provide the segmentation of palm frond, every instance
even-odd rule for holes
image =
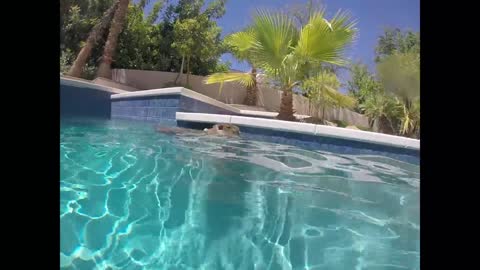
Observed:
[[[349,96],[345,95],[334,89],[329,86],[325,86],[325,93],[326,97],[330,99],[332,104],[333,105],[337,107],[348,108],[350,109],[355,107],[356,103],[355,99]]]
[[[267,72],[274,74],[278,72],[278,70],[282,68],[282,64],[286,55],[290,53],[297,39],[298,33],[297,29],[295,27],[293,20],[283,13],[275,13],[259,10],[254,18],[252,26],[253,30],[255,33],[255,41],[252,50],[253,57],[256,65]]]
[[[251,73],[236,73],[233,72],[229,73],[215,73],[207,77],[204,81],[205,84],[213,84],[218,83],[220,84],[219,91],[219,95],[220,95],[223,88],[224,83],[227,82],[237,82],[241,84],[246,87],[249,87],[254,85],[255,81]]]
[[[350,108],[354,107],[356,102],[354,98],[348,96],[341,93],[337,90],[340,86],[340,83],[337,77],[334,73],[325,70],[321,70],[317,75],[309,79],[304,83],[304,87],[308,92],[309,99],[315,103],[323,104],[325,106],[343,107]]]
[[[400,134],[405,135],[409,135],[414,133],[416,128],[419,126],[420,120],[419,102],[415,102],[413,106],[409,108],[405,104],[401,104],[403,105],[403,114],[401,118],[400,130]]]
[[[355,25],[356,23],[350,19],[350,15],[345,12],[339,12],[328,22],[324,17],[324,10],[313,13],[307,25],[302,28],[299,39],[298,44],[295,49],[295,52],[298,57],[303,60],[310,60],[338,65],[345,65],[346,61],[342,59],[341,55],[345,48],[354,40],[356,33]]]
[[[250,51],[254,44],[255,40],[255,35],[254,31],[250,28],[246,29],[246,30],[234,33],[226,37],[224,41],[227,46],[229,46],[236,58],[240,60],[248,60],[251,53]]]

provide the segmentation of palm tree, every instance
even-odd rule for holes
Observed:
[[[251,59],[251,55],[249,43],[249,37],[251,29],[246,29],[246,30],[235,33],[226,37],[225,40],[225,44],[229,47],[231,52],[237,59],[241,61],[245,61],[251,66],[251,70],[249,74],[252,80],[252,83],[246,86],[246,96],[244,101],[244,105],[255,106],[257,102],[258,87],[257,84],[257,71],[253,63],[248,59]]]
[[[110,28],[108,37],[105,45],[101,63],[98,69],[97,73],[97,77],[101,77],[111,79],[112,75],[111,68],[111,63],[112,63],[116,48],[119,35],[121,33],[130,1],[128,0],[119,0],[118,7],[115,12],[112,23]]]
[[[329,23],[324,17],[324,9],[313,13],[307,24],[300,29],[296,28],[293,19],[282,13],[272,13],[260,10],[254,18],[249,30],[243,36],[244,40],[242,44],[244,50],[249,52],[249,60],[259,69],[263,71],[266,75],[280,84],[282,91],[282,95],[279,113],[276,119],[295,121],[293,105],[293,88],[301,84],[302,80],[309,76],[310,71],[309,67],[319,66],[323,64],[343,65],[347,63],[341,57],[342,52],[352,41],[355,35],[354,23],[346,13],[338,12]],[[217,83],[238,79],[248,86],[253,84],[252,76],[247,73],[236,73],[227,77],[226,74],[215,74],[206,79],[206,83]],[[222,81],[222,75],[226,79]]]
[[[118,6],[119,1],[117,0],[104,14],[100,21],[94,26],[89,35],[84,45],[78,54],[76,58],[68,72],[68,75],[74,77],[81,77],[85,65],[92,52],[92,50],[97,43],[102,37],[109,26],[111,21]]]
[[[321,70],[318,74],[304,81],[302,86],[310,102],[310,105],[321,106],[322,112],[320,119],[324,122],[325,118],[325,112],[327,108],[336,107],[340,107],[353,108],[355,105],[355,99],[346,95],[341,94],[338,90],[340,83],[336,75],[330,71],[326,70]]]

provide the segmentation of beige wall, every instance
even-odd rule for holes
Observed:
[[[166,83],[174,82],[177,75],[177,73],[153,71],[115,69],[113,71],[112,80],[121,83],[126,84],[140,90],[164,88]],[[236,83],[225,83],[221,93],[219,94],[219,85],[216,84],[212,85],[207,85],[202,82],[206,78],[202,76],[191,75],[189,79],[192,90],[200,93],[228,104],[242,104],[246,94],[245,89],[240,85]],[[182,75],[179,80],[179,83],[186,84],[186,76]]]
[[[112,80],[142,90],[162,88],[168,83],[174,81],[177,73],[153,71],[115,69],[113,72]],[[242,104],[246,94],[245,88],[237,83],[225,83],[222,92],[219,97],[219,84],[207,85],[203,83],[205,77],[192,75],[190,77],[190,83],[192,90],[228,104]],[[259,93],[257,105],[264,107],[267,111],[278,111],[281,98],[281,91],[271,88],[267,85],[261,84],[259,87]],[[331,120],[341,120],[353,125],[367,127],[368,125],[368,118],[362,115],[346,109],[331,109],[326,111],[326,119]],[[307,98],[295,94],[293,104],[297,114],[316,116],[321,113],[314,109],[309,109],[309,102]],[[182,75],[180,80],[184,85],[186,82],[186,76]]]
[[[105,86],[123,90],[131,92],[133,91],[137,91],[139,89],[134,88],[124,84],[118,83],[114,81],[103,78],[97,77],[99,78],[94,79],[92,82],[98,85],[102,85]]]

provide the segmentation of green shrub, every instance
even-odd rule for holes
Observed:
[[[369,127],[357,126],[357,128],[363,131],[374,131]]]
[[[346,127],[349,125],[347,122],[340,120],[332,120],[331,122],[335,123],[339,127],[345,128]]]
[[[72,50],[67,49],[67,50],[62,51],[60,57],[60,73],[62,74],[67,74],[74,60],[74,56],[75,57],[71,51]]]

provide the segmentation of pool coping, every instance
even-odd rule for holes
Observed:
[[[196,113],[176,112],[176,120],[179,121],[203,123],[228,123],[241,126],[260,128],[274,130],[313,135],[317,136],[343,139],[364,142],[374,144],[390,146],[415,150],[420,150],[420,140],[391,135],[380,133],[358,130],[329,126],[306,123],[294,122],[243,116],[228,115],[214,114]]]
[[[82,88],[89,88],[97,90],[99,90],[111,93],[113,95],[128,92],[117,88],[109,87],[97,84],[91,81],[86,80],[67,76],[61,76],[60,79],[60,84],[64,84],[64,85]]]

